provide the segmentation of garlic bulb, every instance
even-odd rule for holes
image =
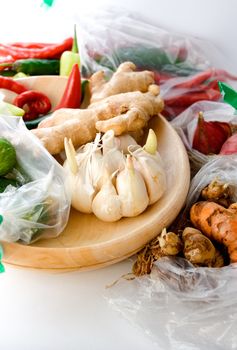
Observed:
[[[100,220],[108,222],[113,222],[117,221],[122,218],[121,202],[110,177],[108,177],[108,178],[102,186],[101,190],[98,192],[94,199],[92,203],[92,210],[93,212]]]
[[[162,160],[159,154],[156,150],[157,144],[156,136],[154,132],[149,132],[146,144],[143,148],[139,146],[129,146],[129,150],[133,158],[134,167],[140,172],[145,182],[149,198],[149,205],[150,205],[156,202],[161,198],[165,191],[167,186],[166,181],[166,176],[163,165]]]
[[[121,203],[122,212],[122,216],[129,217],[137,216],[145,210],[148,205],[149,200],[145,184],[143,179],[140,173],[134,168],[132,158],[130,155],[128,155],[126,161],[125,169],[118,173],[116,181],[116,186],[117,190]]]

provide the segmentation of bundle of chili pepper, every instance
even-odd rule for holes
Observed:
[[[59,58],[63,52],[72,48],[73,40],[71,37],[66,39],[60,43],[54,44],[39,45],[37,48],[35,45],[29,44],[25,46],[21,45],[16,46],[9,44],[0,44],[0,56],[10,57],[14,60],[21,59],[31,58],[48,59]]]
[[[237,77],[230,74],[227,71],[218,69],[209,69],[199,73],[187,78],[188,79],[180,83],[174,84],[169,91],[169,95],[163,96],[165,103],[165,108],[163,113],[168,119],[172,119],[182,112],[191,105],[196,102],[203,100],[214,101],[219,101],[222,97],[218,85],[218,81],[222,81],[237,80]]]
[[[10,44],[0,44],[0,75],[7,76],[12,76],[19,72],[31,75],[55,75],[59,74],[59,60],[62,54],[66,51],[72,49],[73,39],[69,38],[58,44],[46,43],[40,43],[35,42],[29,43],[24,43],[18,42]]]

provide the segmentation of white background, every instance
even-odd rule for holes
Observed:
[[[152,350],[157,348],[145,334],[145,332],[138,330],[112,310],[104,298],[105,287],[131,268],[131,262],[127,261],[97,271],[85,272],[74,272],[62,274],[53,274],[40,271],[16,269],[6,265],[6,273],[0,276],[0,350],[43,350],[47,349],[68,350],[80,349],[85,350],[118,350],[122,349],[139,350],[147,349]],[[181,33],[191,34],[212,41],[222,54],[216,60],[222,62],[222,66],[230,69],[233,73],[237,73],[236,15],[237,11],[237,2],[233,0],[201,0],[197,1],[187,0],[122,0],[116,1],[90,0],[82,1],[56,0],[54,9],[46,11],[40,7],[41,0],[9,1],[1,1],[0,42],[36,40],[42,41],[55,40],[68,36],[68,29],[78,14],[85,10],[108,4],[120,5],[143,14],[153,22]]]

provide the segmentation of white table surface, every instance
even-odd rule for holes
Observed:
[[[139,330],[129,323],[110,307],[104,296],[106,286],[112,283],[124,273],[128,272],[132,263],[127,260],[112,266],[95,271],[58,273],[52,273],[32,270],[13,268],[6,264],[6,272],[0,276],[0,350],[105,350],[109,349],[118,350],[126,349],[135,350],[157,350],[157,346]]]
[[[96,350],[115,350],[128,349],[132,350],[157,349],[156,345],[140,330],[131,325],[111,308],[104,298],[105,286],[130,270],[131,264],[128,260],[115,265],[94,271],[86,272],[70,272],[62,274],[54,274],[47,272],[14,268],[6,265],[6,272],[0,276],[0,350],[7,350]],[[222,58],[223,67],[232,68],[232,72],[237,73],[236,17],[237,1],[233,0],[224,1],[216,0],[201,0],[197,2],[188,0],[120,0],[119,4],[131,10],[135,9],[151,19],[152,23],[157,23],[173,30],[194,35],[212,41],[224,54]],[[24,41],[30,37],[39,40],[42,32],[49,37],[55,38],[55,31],[52,19],[50,32],[46,23],[40,23],[41,15],[39,17],[39,22],[35,21],[38,13],[36,7],[41,1],[36,2],[32,0],[18,1],[10,0],[1,5],[1,11],[15,9],[11,17],[2,15],[0,26],[0,40],[6,42],[12,40]],[[67,6],[67,18],[70,17],[70,6],[78,9],[103,4],[118,4],[117,0],[88,0],[84,2],[65,0],[55,0],[55,6]],[[61,30],[65,30],[62,25]]]

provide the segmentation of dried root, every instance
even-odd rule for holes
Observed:
[[[163,229],[162,233],[156,237],[151,241],[138,253],[136,262],[134,264],[132,270],[135,276],[141,276],[145,274],[150,274],[154,262],[162,257],[166,256],[177,255],[182,249],[182,243],[179,237],[175,233],[171,232],[166,232],[166,229]]]

